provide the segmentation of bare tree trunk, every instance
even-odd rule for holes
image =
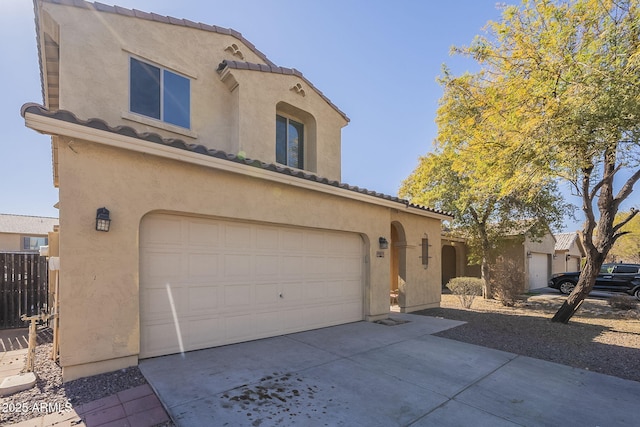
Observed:
[[[580,307],[594,286],[596,278],[600,270],[602,263],[602,257],[597,257],[587,256],[586,262],[580,274],[579,281],[574,289],[550,321],[567,324]]]
[[[492,292],[490,278],[490,270],[488,261],[487,256],[483,256],[481,266],[481,276],[483,280],[483,298],[488,299],[492,298]]]
[[[487,235],[485,230],[483,228],[481,237],[482,239],[482,250],[483,254],[481,266],[481,276],[484,282],[483,285],[483,299],[493,299],[493,291],[491,285],[491,270],[490,266],[491,246]]]

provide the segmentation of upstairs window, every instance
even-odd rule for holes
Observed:
[[[190,128],[190,79],[163,68],[146,63],[134,58],[130,58],[130,111],[188,129]]]
[[[280,115],[276,115],[276,162],[281,164],[300,169],[304,169],[304,128],[303,124],[288,118]]]

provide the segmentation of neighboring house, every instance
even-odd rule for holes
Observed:
[[[27,104],[21,109],[27,127],[52,136],[54,185],[59,188],[60,230],[58,247],[49,249],[60,257],[59,286],[59,359],[65,381],[135,365],[140,359],[357,321],[382,319],[389,315],[389,287],[401,289],[397,300],[403,313],[440,305],[441,262],[439,249],[441,222],[452,218],[446,213],[341,183],[341,130],[349,119],[297,70],[278,67],[234,30],[80,0],[35,0],[36,26],[45,106]],[[97,231],[97,217],[109,209],[110,231]]]
[[[54,227],[58,225],[58,218],[4,214],[0,213],[0,252],[38,252],[40,247],[48,245],[48,233],[54,231]]]
[[[551,263],[554,258],[555,237],[549,232],[541,238],[533,239],[522,233],[509,236],[501,248],[496,268],[508,268],[509,276],[518,278],[517,287],[523,292],[534,289],[546,287],[551,274]],[[480,265],[468,265],[468,255],[469,251],[464,238],[452,237],[444,232],[441,239],[442,281],[442,287],[446,285],[451,278],[460,276],[481,277]]]
[[[511,236],[502,248],[501,259],[507,262],[510,269],[518,271],[520,277],[522,277],[522,281],[519,285],[523,292],[546,287],[551,276],[551,265],[554,253],[555,239],[550,231],[540,238],[534,239],[523,234]]]
[[[571,233],[563,233],[554,235],[556,240],[555,251],[553,258],[553,274],[557,273],[579,271],[581,267],[581,260],[586,255],[578,232],[573,232]]]
[[[480,264],[469,264],[469,249],[466,244],[466,239],[462,237],[452,236],[448,232],[443,232],[441,240],[442,283],[442,287],[445,288],[447,284],[452,278],[464,276],[471,277],[481,277]]]

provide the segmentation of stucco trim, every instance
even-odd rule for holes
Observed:
[[[272,65],[257,64],[248,62],[224,60],[219,64],[217,71],[222,81],[226,83],[230,75],[234,77],[229,70],[240,70],[271,73],[292,76],[300,79],[312,89],[330,106],[343,117],[346,122],[350,122],[349,117],[342,111],[327,97],[317,88],[298,70],[294,68],[289,68]],[[237,87],[237,81],[235,85],[231,85],[227,83],[231,92]],[[298,86],[301,83],[297,82]]]
[[[132,128],[124,126],[113,128],[108,126],[104,121],[97,119],[82,121],[72,113],[62,110],[51,112],[36,104],[25,104],[21,110],[26,126],[36,131],[54,136],[63,136],[90,141],[110,146],[153,155],[253,177],[309,190],[321,192],[398,210],[403,206],[406,213],[442,220],[448,220],[452,218],[451,214],[412,204],[405,200],[330,180],[309,173],[228,154],[222,151],[209,149],[201,145],[188,144],[178,139],[164,139],[156,134],[139,134]]]
[[[197,139],[199,135],[194,131],[167,123],[160,120],[152,119],[139,114],[133,113],[126,111],[122,111],[121,116],[123,119],[154,127],[162,129],[178,134],[192,138]]]

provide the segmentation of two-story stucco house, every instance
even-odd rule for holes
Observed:
[[[59,359],[66,380],[136,365],[139,359],[388,316],[390,289],[399,289],[400,310],[409,312],[439,305],[441,272],[440,249],[441,220],[450,218],[446,213],[341,183],[341,131],[349,118],[297,70],[278,67],[237,31],[185,20],[79,0],[35,0],[36,27],[45,105],[27,104],[21,109],[27,127],[52,136],[54,185],[59,188],[59,247],[51,253],[59,254]],[[97,230],[98,209],[109,210],[108,232]]]

